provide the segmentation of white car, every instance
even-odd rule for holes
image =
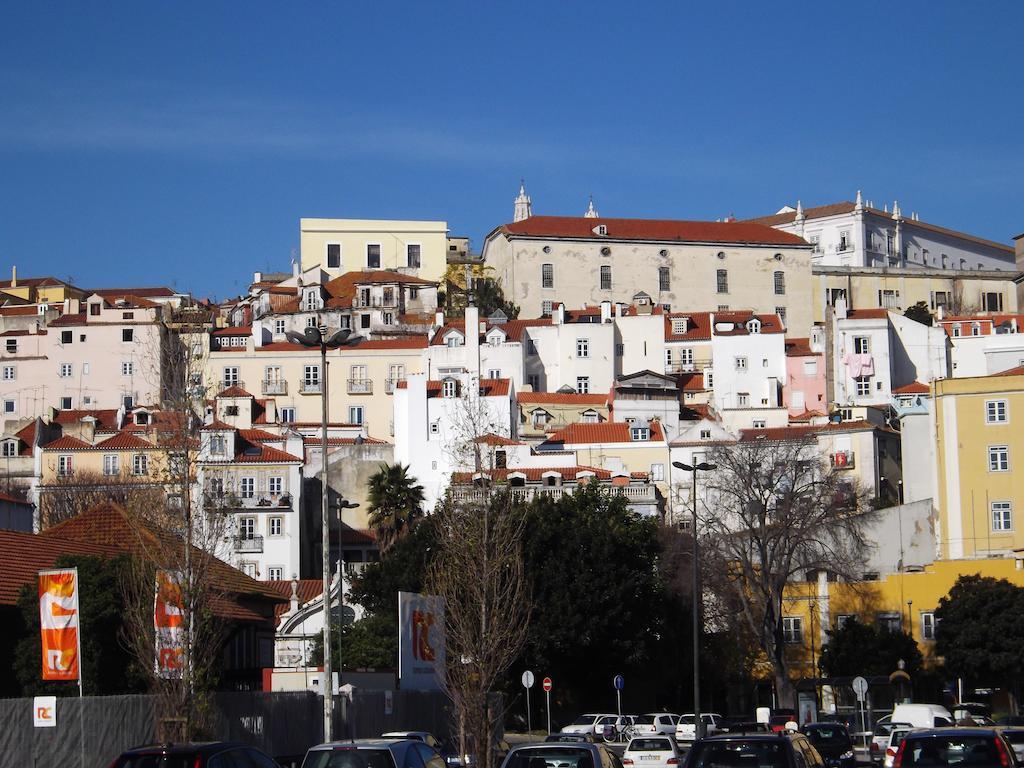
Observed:
[[[670,736],[657,735],[634,737],[628,744],[621,759],[623,766],[633,766],[637,768],[665,768],[678,765],[680,761],[680,754],[674,741]]]
[[[694,742],[696,729],[694,714],[683,714],[679,719],[675,732],[675,740],[681,744],[688,744]],[[706,736],[712,736],[722,731],[723,716],[716,713],[702,713],[701,716]]]
[[[890,733],[889,740],[883,756],[883,768],[893,768],[896,755],[899,749],[900,743],[907,734],[915,730],[912,726],[898,723],[894,725]]]
[[[679,715],[668,713],[649,713],[635,717],[633,728],[634,736],[657,735],[675,736]]]
[[[562,733],[588,734],[592,736],[600,737],[601,733],[598,730],[598,723],[604,718],[611,718],[609,722],[613,723],[618,715],[603,713],[594,714],[582,714],[570,724],[561,729]]]

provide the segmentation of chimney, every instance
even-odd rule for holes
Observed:
[[[623,305],[619,302],[616,302],[615,307],[615,318],[622,318],[622,309]]]
[[[16,265],[12,265],[12,272],[11,283],[10,287],[13,288],[17,287],[17,270]]]
[[[444,326],[445,320],[444,314],[442,310],[437,310],[435,313],[434,323],[435,327],[440,328]]]
[[[944,320],[945,314],[945,308],[943,304],[939,304],[936,309],[936,319],[940,321]]]
[[[254,283],[258,283],[262,281],[262,272],[258,271],[255,271],[253,281]]]
[[[559,303],[554,312],[553,317],[553,324],[560,325],[565,324],[565,308],[564,303]]]
[[[466,306],[464,321],[466,353],[466,366],[469,371],[478,378],[480,377],[479,336],[479,308],[473,304]]]
[[[843,320],[847,318],[848,311],[847,306],[847,302],[844,296],[836,299],[834,307],[835,311],[834,313],[837,320]]]
[[[605,300],[600,303],[601,315],[601,320],[602,324],[611,322],[611,301]]]

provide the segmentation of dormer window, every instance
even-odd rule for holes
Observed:
[[[458,347],[463,346],[463,338],[461,334],[457,332],[452,332],[445,338],[445,342],[448,347]]]
[[[319,298],[317,293],[314,289],[306,292],[305,297],[305,307],[306,311],[313,311],[319,308]]]
[[[457,381],[453,379],[445,379],[442,383],[442,396],[445,398],[453,398],[457,396]]]
[[[631,441],[646,441],[650,439],[651,431],[649,427],[631,427]]]
[[[488,335],[487,340],[489,345],[493,346],[497,346],[503,343],[505,339],[504,333],[500,331],[493,331]]]
[[[675,335],[685,335],[688,331],[688,318],[684,317],[680,318],[672,318],[672,333]]]
[[[224,436],[219,434],[210,436],[210,454],[216,456],[223,456],[226,452],[226,441]]]
[[[601,224],[594,227],[593,231],[596,235],[601,236],[607,236],[607,229],[606,225]]]
[[[89,304],[89,312],[90,316],[99,316],[101,313],[102,307],[101,303],[96,302]]]
[[[748,333],[753,334],[759,334],[761,330],[761,322],[757,319],[753,317],[746,325]]]

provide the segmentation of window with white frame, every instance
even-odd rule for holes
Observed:
[[[488,369],[487,379],[501,379],[501,369]]]
[[[430,433],[435,435],[439,434],[439,422],[435,421],[430,424]]]
[[[284,518],[280,516],[271,516],[268,521],[268,532],[270,536],[279,536],[283,535],[284,522]]]
[[[255,537],[256,533],[256,518],[251,516],[244,516],[239,518],[239,536],[243,539],[251,539]]]
[[[303,384],[308,387],[315,387],[319,386],[320,380],[320,366],[315,364],[310,365],[305,365],[303,371]]]
[[[578,376],[576,379],[576,391],[580,394],[586,394],[590,392],[590,376]]]
[[[589,339],[583,338],[578,338],[576,341],[576,357],[581,358],[589,358]]]
[[[746,371],[748,368],[748,360],[746,356],[742,356],[734,358],[735,368],[738,371]]]
[[[737,407],[748,407],[750,403],[750,398],[749,393],[740,392],[736,394],[737,402]]]
[[[407,246],[407,266],[410,268],[420,268],[421,264],[421,245],[416,243],[409,243]]]
[[[879,303],[879,307],[887,309],[898,309],[899,305],[899,299],[900,295],[898,290],[883,289],[878,291]]]
[[[812,253],[817,254],[821,253],[820,234],[813,234],[809,236],[808,240],[812,245]]]
[[[592,424],[599,423],[600,418],[598,412],[591,410],[586,410],[582,415],[582,423],[587,424]]]
[[[692,365],[694,361],[694,352],[693,348],[679,348],[678,353],[679,361],[681,365]]]
[[[282,407],[280,410],[280,420],[284,423],[291,423],[295,421],[296,417],[296,409],[293,407]]]
[[[61,410],[70,410],[73,404],[72,397],[68,396],[62,396],[59,400]]]
[[[650,439],[651,435],[651,431],[649,427],[645,426],[636,426],[631,427],[630,434],[632,441],[646,441]]]
[[[798,644],[802,643],[802,617],[786,616],[783,619],[783,639],[786,644]]]
[[[16,379],[16,367],[13,365],[4,365],[2,371],[2,379],[8,381]]]
[[[838,252],[845,252],[851,248],[850,234],[848,230],[844,230],[839,232],[839,239]]]
[[[342,246],[338,243],[328,243],[326,246],[326,256],[327,268],[332,269],[337,269],[341,268],[342,260]]]
[[[805,376],[813,376],[817,375],[817,360],[808,360],[803,362],[803,370]]]
[[[553,264],[549,263],[542,264],[542,288],[553,288],[554,281],[553,272]]]
[[[1013,530],[1012,519],[1012,503],[1009,501],[992,501],[991,507],[992,530],[995,532],[1007,532]]]
[[[63,476],[69,476],[73,474],[73,457],[69,454],[62,454],[58,456],[58,475]]]
[[[961,336],[961,323],[951,323],[952,337],[957,338]]]
[[[269,566],[267,572],[269,581],[283,581],[283,567],[279,566]]]
[[[253,562],[243,562],[241,565],[241,569],[244,574],[249,577],[255,579],[258,577],[257,563]]]
[[[1008,446],[1003,445],[999,446],[988,446],[988,463],[989,471],[995,472],[1008,471],[1009,467],[1008,454]]]
[[[320,302],[318,292],[315,288],[307,291],[305,295],[304,305],[305,311],[314,311],[319,308]]]
[[[1007,400],[988,400],[985,405],[986,413],[986,423],[990,424],[1007,422]]]
[[[652,463],[650,469],[651,480],[656,482],[660,481],[664,481],[664,463]]]
[[[239,368],[236,366],[225,366],[223,369],[223,385],[226,387],[237,385],[239,381]]]
[[[70,363],[61,363],[59,366],[59,377],[64,378],[68,378],[72,377],[73,373],[73,365]]]
[[[278,335],[283,335],[286,331],[286,321],[282,319],[276,319],[274,323],[274,333]]]
[[[133,474],[137,476],[147,475],[149,467],[149,459],[147,454],[141,453],[133,455]]]
[[[11,414],[16,413],[16,401],[12,399],[5,399],[3,402],[3,412],[6,414]]]
[[[246,499],[254,498],[255,494],[255,478],[250,476],[240,478],[240,494],[241,498]]]
[[[853,339],[854,354],[870,354],[870,337],[866,336],[855,336]]]
[[[936,620],[933,612],[921,612],[920,617],[920,622],[921,628],[920,632],[922,640],[934,641],[936,633]]]
[[[610,265],[602,265],[600,268],[600,288],[603,290],[610,290],[612,287],[612,271]]]
[[[374,269],[380,268],[381,264],[381,244],[371,243],[366,245],[366,256],[367,268]]]
[[[463,340],[461,335],[457,333],[451,333],[446,339],[446,345],[451,348],[459,347],[463,345]]]
[[[134,372],[134,365],[133,361],[122,361],[121,366],[121,375],[127,377],[133,376]]]
[[[268,478],[268,492],[273,497],[279,497],[283,491],[283,477],[275,475]]]
[[[971,325],[971,336],[981,336],[981,324],[978,322],[973,322]]]
[[[457,381],[453,379],[445,379],[442,383],[442,396],[446,398],[454,398],[457,394]]]
[[[363,424],[364,416],[364,406],[350,406],[348,410],[348,423],[352,424],[361,425]]]
[[[855,389],[857,396],[867,396],[871,394],[871,384],[870,377],[866,376],[859,376],[854,379],[855,383]]]
[[[785,306],[777,306],[773,309],[775,310],[775,314],[779,316],[780,320],[784,323],[786,322],[787,314],[787,310]]]
[[[18,349],[18,340],[9,338],[5,340],[5,346],[6,352],[11,353],[17,353]]]
[[[222,456],[226,454],[226,439],[224,435],[220,434],[214,434],[210,436],[210,453],[214,456]]]
[[[775,271],[773,274],[773,279],[774,293],[777,295],[785,295],[786,290],[785,287],[785,273],[782,271]]]

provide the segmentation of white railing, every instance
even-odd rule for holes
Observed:
[[[372,379],[348,379],[347,384],[347,390],[349,394],[372,394]]]
[[[279,380],[264,380],[262,383],[262,390],[263,394],[274,395],[287,395],[287,381],[278,379]]]
[[[576,490],[576,485],[568,486],[534,486],[510,487],[514,500],[527,502],[538,496],[547,496],[557,499],[565,495],[571,495]],[[623,495],[632,503],[657,503],[655,486],[602,486],[613,492]],[[459,502],[470,503],[478,503],[486,501],[490,494],[488,490],[466,486],[460,486],[452,489],[454,499]]]
[[[305,380],[300,383],[300,394],[320,394],[322,391],[322,383],[319,381]]]
[[[263,535],[253,535],[251,536],[236,536],[234,540],[234,548],[236,552],[247,553],[263,553]]]

